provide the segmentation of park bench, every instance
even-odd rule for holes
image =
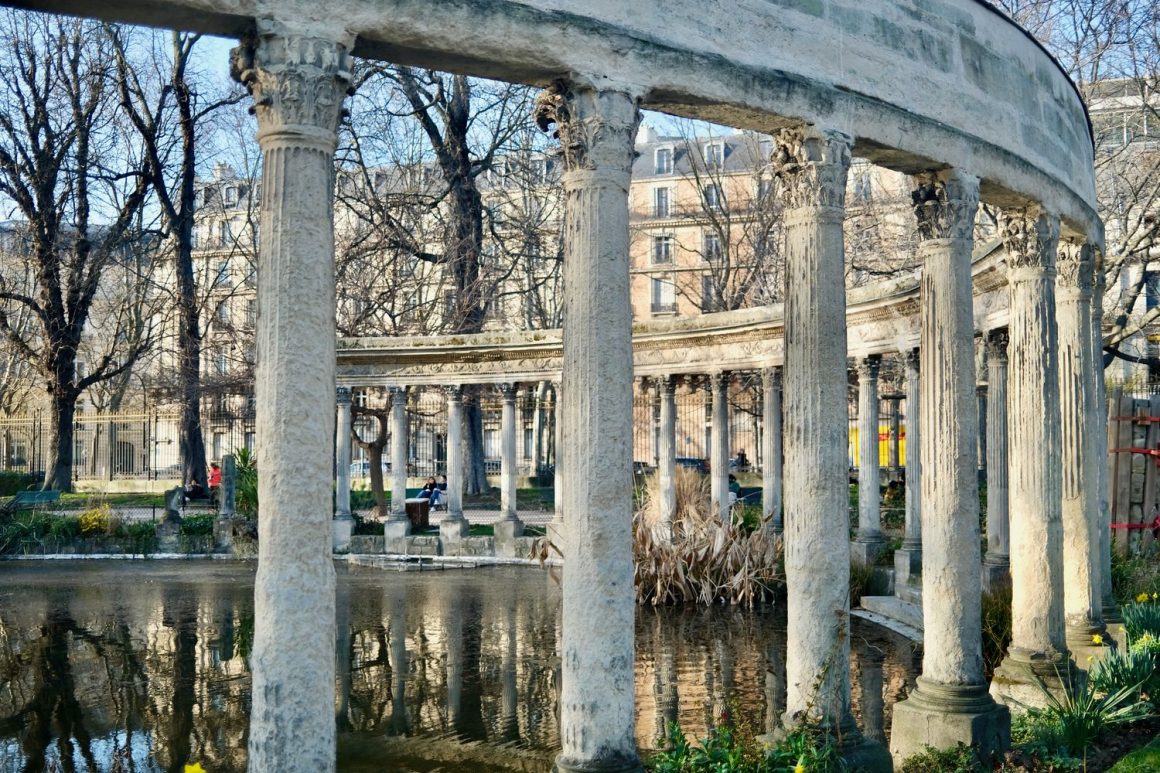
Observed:
[[[61,492],[53,490],[43,491],[35,490],[33,491],[21,491],[4,502],[0,509],[0,514],[9,514],[19,511],[39,508],[59,503]]]

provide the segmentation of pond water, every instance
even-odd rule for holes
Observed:
[[[219,561],[77,562],[0,563],[0,771],[76,770],[181,772],[186,763],[199,762],[210,773],[245,770],[250,679],[248,656],[253,634],[252,595],[255,564]],[[404,572],[338,564],[337,707],[339,770],[547,771],[556,752],[560,589],[547,571],[520,567]],[[774,723],[784,707],[785,612],[769,607],[750,611],[718,607],[710,609],[639,609],[636,627],[636,734],[641,750],[657,749],[660,730],[675,720],[690,736],[701,737],[726,707],[761,731]],[[854,620],[851,663],[855,710],[864,733],[884,740],[893,704],[910,691],[920,658],[908,641],[870,624]]]

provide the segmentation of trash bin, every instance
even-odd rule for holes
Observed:
[[[406,512],[411,524],[412,529],[425,528],[429,526],[429,513],[430,501],[426,498],[410,498],[405,501],[405,506]]]

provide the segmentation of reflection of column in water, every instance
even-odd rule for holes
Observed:
[[[716,685],[713,695],[714,706],[713,715],[714,721],[719,724],[732,724],[733,718],[730,704],[734,697],[735,684],[734,679],[734,666],[732,644],[724,640],[724,629],[714,641],[715,658],[720,672],[720,678]]]
[[[406,648],[407,621],[405,588],[393,587],[390,592],[387,623],[390,639],[390,662],[392,673],[392,710],[390,727],[393,734],[400,735],[406,734],[408,730],[408,720],[405,699],[409,664]]]
[[[784,658],[782,653],[783,643],[775,638],[768,647],[767,669],[765,675],[765,697],[766,711],[764,727],[767,734],[773,734],[777,732],[781,725],[786,705],[786,667]]]
[[[508,594],[505,604],[504,647],[501,664],[502,670],[502,707],[501,738],[505,741],[519,741],[519,724],[517,712],[517,650],[518,638],[517,633],[518,617],[516,613],[516,600],[513,594]]]
[[[853,656],[858,663],[860,694],[860,709],[862,716],[863,733],[868,739],[882,743],[886,742],[885,730],[883,684],[883,673],[884,651],[873,643],[858,639],[853,650]]]
[[[235,633],[235,626],[234,617],[235,611],[232,597],[229,591],[224,589],[215,589],[216,595],[215,611],[214,615],[217,634],[216,641],[211,646],[211,651],[214,658],[214,666],[219,662],[228,661],[234,657]]]
[[[349,715],[352,683],[351,667],[352,661],[351,618],[350,605],[350,585],[344,578],[340,578],[336,587],[336,667],[340,683],[337,709],[336,710],[336,726],[339,732],[346,732],[352,729]]]
[[[157,755],[170,761],[169,768],[180,768],[190,761],[193,724],[194,684],[197,668],[196,656],[197,640],[197,601],[191,597],[188,589],[170,585],[163,597],[163,625],[173,629],[172,682],[173,689],[169,721],[164,731],[164,738],[156,741],[169,753]]]
[[[449,729],[457,728],[461,723],[461,705],[463,681],[463,630],[462,609],[454,593],[445,593],[444,616],[443,624],[445,655],[445,671],[447,695],[447,715]]]
[[[676,658],[673,644],[665,641],[658,630],[654,641],[655,665],[655,692],[657,723],[657,732],[660,741],[666,738],[670,724],[677,723],[679,711],[678,683],[676,669]],[[658,628],[660,619],[657,614]]]

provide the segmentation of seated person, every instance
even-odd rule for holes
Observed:
[[[208,494],[205,488],[195,480],[190,479],[185,486],[185,502],[187,503],[196,499],[208,499]]]
[[[429,500],[430,507],[437,508],[442,503],[443,493],[438,486],[434,477],[430,477],[424,485],[417,497]]]

